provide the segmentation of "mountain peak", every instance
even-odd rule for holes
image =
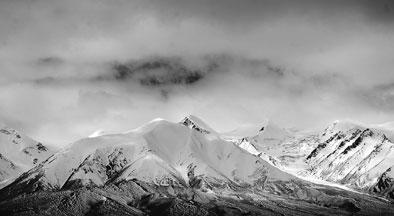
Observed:
[[[258,158],[229,143],[217,136],[207,135],[203,133],[211,133],[210,128],[201,120],[194,116],[188,116],[180,124],[161,120],[148,123],[138,130],[125,134],[115,134],[80,140],[54,155],[48,160],[31,170],[14,184],[17,188],[28,186],[32,191],[36,185],[48,185],[48,189],[59,188],[67,188],[79,185],[94,185],[98,186],[112,182],[126,181],[137,179],[160,185],[169,182],[194,187],[196,181],[208,181],[220,179],[229,184],[233,184],[243,178],[243,183],[253,184],[264,174],[264,181],[270,181],[296,179],[296,177],[280,170],[262,158]],[[203,134],[193,133],[183,125],[198,131]],[[270,175],[265,176],[269,171]]]
[[[343,134],[352,133],[356,131],[360,131],[364,132],[362,136],[380,136],[384,138],[392,139],[393,137],[393,132],[377,126],[373,124],[369,125],[362,123],[350,120],[336,120],[323,131],[322,136],[324,137],[328,136],[330,137],[335,134],[340,133],[345,133]]]
[[[180,123],[192,129],[194,129],[202,133],[207,134],[214,132],[214,130],[207,125],[204,121],[197,117],[193,115],[189,115],[184,118],[183,119]]]

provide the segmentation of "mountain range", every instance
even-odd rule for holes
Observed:
[[[380,127],[368,128],[360,125],[343,122],[335,122],[322,132],[302,132],[282,128],[271,121],[258,126],[247,126],[225,133],[217,132],[196,116],[187,116],[179,122],[171,122],[161,119],[156,119],[128,132],[88,137],[77,141],[58,151],[53,151],[49,148],[9,128],[1,130],[1,170],[4,187],[0,191],[0,214],[5,215],[223,215],[388,215],[394,213],[393,196],[393,144],[390,140],[390,130],[386,131]]]

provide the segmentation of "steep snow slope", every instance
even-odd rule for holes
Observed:
[[[137,129],[124,134],[107,135],[93,138],[82,139],[65,149],[55,154],[43,163],[23,175],[12,184],[17,187],[23,187],[28,186],[27,190],[66,188],[83,185],[103,185],[110,182],[117,182],[136,179],[161,185],[179,185],[189,187],[210,187],[217,184],[241,186],[246,185],[263,185],[278,181],[298,180],[293,176],[280,170],[266,161],[247,152],[211,133],[207,136],[205,127],[201,131],[201,122],[193,125],[191,129],[182,124],[174,123],[163,120],[156,120]]]
[[[307,161],[310,166],[309,172],[313,175],[325,180],[336,182],[360,189],[378,192],[384,191],[384,193],[389,194],[388,190],[392,185],[390,168],[394,165],[394,145],[380,129],[370,128],[347,121],[343,122],[337,121],[325,129],[321,135],[317,146],[307,157]]]
[[[0,128],[0,181],[3,186],[11,179],[16,177],[23,172],[30,169],[47,158],[52,154],[52,151],[50,150],[42,144],[33,140],[30,138],[9,127],[4,126]]]
[[[0,178],[1,180],[0,184],[0,188],[6,185],[9,180],[14,177],[17,177],[21,172],[22,174],[22,169],[14,164],[14,163],[5,157],[1,154],[0,155]]]
[[[11,184],[0,190],[0,213],[7,215],[29,215],[66,214],[71,215],[100,214],[96,212],[107,211],[107,215],[143,215],[147,214],[158,215],[246,215],[349,215],[355,213],[362,215],[381,214],[392,212],[393,208],[381,199],[340,189],[308,182],[282,171],[269,160],[249,153],[233,143],[222,139],[220,135],[198,118],[189,116],[179,123],[172,123],[161,119],[157,119],[129,132],[82,139],[55,154],[34,168],[23,174]]]
[[[365,125],[349,121],[336,121],[321,133],[311,132],[303,132],[293,133],[288,130],[282,129],[274,124],[270,123],[258,130],[259,127],[250,127],[243,129],[234,130],[234,135],[227,133],[220,135],[224,138],[234,143],[252,154],[257,155],[279,168],[293,174],[321,183],[325,181],[335,183],[360,190],[368,191],[391,198],[394,198],[394,183],[391,169],[394,165],[394,145],[389,138],[393,136],[394,132],[390,130],[392,124],[370,125],[377,128],[369,127]],[[242,137],[242,131],[249,135],[253,131],[258,131],[256,136]]]

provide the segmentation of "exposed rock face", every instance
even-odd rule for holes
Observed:
[[[341,122],[337,121],[320,133],[310,132],[304,134],[300,133],[296,133],[292,136],[277,127],[269,133],[270,124],[264,127],[253,135],[241,138],[237,137],[228,139],[240,147],[253,154],[263,158],[275,166],[292,172],[307,178],[311,177],[319,181],[324,180],[344,185],[362,191],[372,193],[392,199],[389,192],[392,192],[391,179],[384,174],[390,167],[394,166],[394,145],[390,139],[393,134],[380,128],[367,127],[348,122]],[[265,133],[265,139],[261,138]]]
[[[379,193],[383,190],[385,196],[391,198],[386,190],[390,190],[390,179],[385,175],[394,164],[394,145],[381,130],[371,128],[367,128],[347,122],[336,122],[325,130],[322,134],[318,142],[320,142],[317,146],[307,157],[307,161],[310,166],[309,173],[322,179],[347,185],[354,188]]]
[[[180,123],[186,126],[199,132],[204,134],[208,134],[212,132],[209,131],[209,128],[204,128],[205,124],[201,120],[196,117],[192,116],[187,116],[189,117],[185,117]]]
[[[245,152],[230,142],[225,141],[220,138],[202,132],[207,126],[200,120],[194,119],[187,125],[173,123],[162,120],[153,122],[143,130],[126,134],[107,135],[98,137],[80,140],[68,148],[57,153],[38,166],[23,175],[6,189],[11,195],[16,191],[26,191],[26,187],[37,188],[43,187],[52,190],[60,188],[73,188],[81,186],[101,186],[112,182],[116,183],[124,180],[137,179],[159,185],[189,186],[193,188],[199,188],[213,184],[217,184],[241,186],[252,185],[260,178],[264,178],[266,182],[274,184],[278,181],[300,180],[295,177],[277,168],[268,161]],[[255,175],[257,169],[261,175]]]
[[[23,172],[30,169],[50,156],[53,152],[41,143],[37,142],[15,130],[8,127],[4,127],[0,129],[0,188],[3,187]]]
[[[250,154],[233,142],[223,140],[220,135],[198,118],[189,116],[181,124],[160,120],[156,120],[128,133],[105,135],[80,140],[51,156],[37,166],[21,175],[11,184],[0,190],[0,215],[180,215],[318,215],[345,215],[358,214],[363,215],[388,214],[394,211],[394,207],[381,199],[329,186],[319,185],[303,180],[280,169],[280,164],[275,165],[275,158],[262,152],[255,154]],[[391,170],[387,170],[386,175],[379,188],[381,192],[391,184]],[[246,139],[242,143],[250,144],[250,140]],[[326,149],[322,148],[317,157]],[[355,148],[363,145],[363,140]]]
[[[394,200],[394,166],[386,170],[380,177],[374,187],[371,188],[372,192],[389,198]]]

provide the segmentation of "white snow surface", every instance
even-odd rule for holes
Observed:
[[[259,133],[261,129],[267,125],[267,122],[263,122],[265,123],[257,124],[248,124],[242,125],[239,127],[233,130],[226,132],[221,133],[221,135],[222,137],[230,139],[230,138],[235,139],[241,139],[247,137],[251,137],[255,136]]]
[[[320,184],[338,187],[345,189],[351,188],[369,190],[374,187],[379,179],[385,172],[387,177],[392,177],[393,171],[386,172],[390,168],[394,166],[394,145],[391,141],[390,137],[394,132],[389,130],[392,124],[368,125],[346,120],[344,121],[336,121],[320,133],[310,132],[300,132],[292,134],[289,130],[283,129],[270,122],[264,126],[263,130],[256,133],[257,135],[249,136],[260,127],[248,127],[235,130],[231,133],[221,134],[226,139],[231,141],[252,154],[258,155],[280,169],[293,174],[305,180]],[[311,153],[316,149],[316,155],[307,160],[306,157]],[[357,146],[356,140],[361,136],[360,142]],[[242,135],[249,135],[243,138]],[[327,145],[323,145],[326,141]]]
[[[340,183],[352,187],[362,189],[369,189],[375,185],[380,177],[386,170],[394,165],[394,145],[381,128],[374,128],[347,121],[336,121],[331,125],[321,134],[318,147],[316,148],[315,153],[308,161],[311,167],[310,173],[315,176],[328,181]]]
[[[74,180],[78,180],[85,184],[93,183],[97,185],[101,185],[109,181],[116,181],[127,180],[135,178],[159,184],[176,184],[187,185],[190,179],[190,175],[203,177],[206,181],[225,182],[236,184],[253,184],[263,178],[266,182],[287,181],[298,178],[292,175],[282,171],[264,159],[251,154],[230,142],[224,140],[212,133],[217,133],[201,120],[195,117],[187,117],[198,126],[211,132],[207,134],[179,123],[174,123],[161,119],[157,119],[127,133],[107,135],[79,140],[51,157],[41,165],[29,171],[24,181],[40,176],[40,181],[45,185],[61,188],[66,184]]]
[[[230,132],[224,133],[219,135],[224,139],[232,142],[252,154],[257,155],[262,158],[269,162],[273,165],[278,167],[282,169],[284,168],[281,164],[280,160],[276,157],[280,156],[283,151],[282,144],[287,140],[294,136],[289,130],[280,127],[271,121],[267,121],[262,125],[245,125],[241,127]]]
[[[0,128],[0,179],[4,184],[1,184],[0,187],[4,186],[5,184],[23,172],[28,170],[32,168],[50,156],[53,152],[42,144],[21,133],[14,129],[8,127],[3,124]]]

